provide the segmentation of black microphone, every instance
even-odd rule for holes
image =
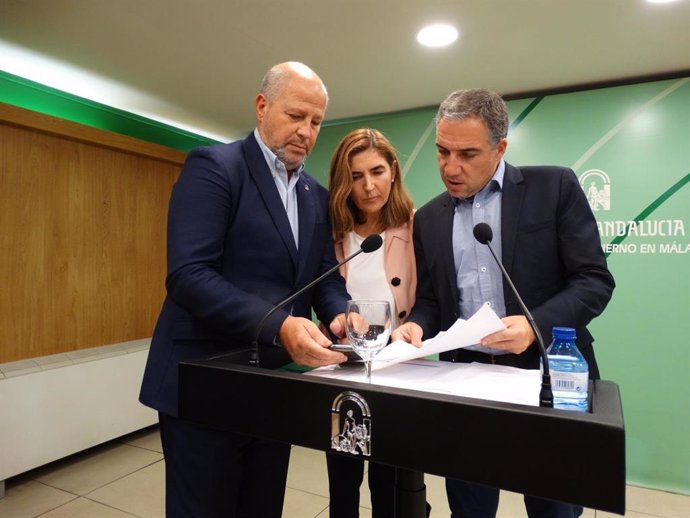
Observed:
[[[553,393],[552,393],[548,359],[542,336],[530,312],[524,303],[502,263],[491,244],[493,233],[492,228],[486,223],[478,223],[473,229],[473,233],[475,238],[479,243],[487,245],[489,249],[516,298],[536,337],[542,361],[543,370],[541,392],[540,390],[539,401],[541,407],[553,407]]]
[[[260,366],[258,341],[260,333],[268,318],[277,311],[293,301],[299,296],[330,275],[362,252],[369,253],[377,250],[381,247],[383,240],[381,236],[377,234],[373,234],[366,237],[363,241],[358,250],[329,270],[273,307],[262,319],[258,324],[254,340],[252,345],[253,349],[251,353],[249,363],[253,366]]]

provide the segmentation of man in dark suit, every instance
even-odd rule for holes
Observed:
[[[407,322],[396,330],[393,336],[420,345],[422,337],[431,337],[448,328],[458,318],[468,318],[487,301],[501,318],[507,329],[488,336],[475,346],[442,354],[440,359],[455,362],[485,362],[532,369],[540,368],[540,358],[533,331],[485,245],[478,243],[473,236],[473,227],[480,222],[489,223],[494,233],[492,242],[544,337],[550,337],[552,326],[576,327],[578,346],[588,362],[590,377],[597,379],[599,375],[592,345],[593,339],[585,326],[603,311],[611,297],[614,281],[607,267],[594,217],[573,171],[563,167],[514,167],[502,160],[507,144],[508,116],[505,102],[496,94],[483,89],[454,91],[440,106],[436,120],[436,146],[441,175],[447,190],[417,211],[414,223],[414,241],[418,275],[416,301]],[[446,487],[453,518],[494,518],[498,505],[499,489],[447,478]],[[582,507],[525,496],[525,504],[530,518],[575,518],[581,514]]]
[[[228,144],[199,148],[190,153],[173,191],[169,205],[167,295],[154,333],[140,395],[141,402],[158,410],[166,467],[166,517],[171,518],[275,518],[281,516],[290,446],[199,426],[178,418],[177,375],[179,361],[210,356],[251,344],[263,317],[279,302],[336,264],[330,229],[327,191],[303,170],[303,162],[315,143],[326,108],[327,93],[321,79],[302,63],[289,62],[277,65],[267,72],[256,100],[257,129],[244,140]],[[295,362],[313,367],[346,361],[345,355],[327,349],[331,342],[310,319],[312,306],[321,322],[330,322],[334,335],[344,335],[342,312],[348,298],[342,277],[335,273],[295,300],[291,307],[276,312],[264,324],[258,342],[285,348]]]

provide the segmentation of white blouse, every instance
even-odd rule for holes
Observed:
[[[384,267],[385,232],[380,234],[383,239],[384,243],[378,250],[368,253],[362,253],[352,259],[348,265],[347,271],[346,288],[352,299],[384,300],[390,302],[392,322],[392,329],[398,326],[398,313],[390,286],[388,282]],[[357,251],[365,238],[351,231],[348,236],[350,251]]]

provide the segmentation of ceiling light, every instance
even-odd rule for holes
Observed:
[[[417,39],[420,44],[430,47],[441,47],[449,45],[455,41],[458,36],[458,32],[456,28],[447,24],[434,24],[422,28],[417,34]]]
[[[678,0],[647,0],[648,3],[660,4],[667,3],[671,3],[676,1]]]

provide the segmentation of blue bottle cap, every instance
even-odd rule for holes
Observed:
[[[558,339],[559,340],[575,340],[576,336],[576,331],[574,328],[566,327],[552,327],[552,335],[554,340]]]

